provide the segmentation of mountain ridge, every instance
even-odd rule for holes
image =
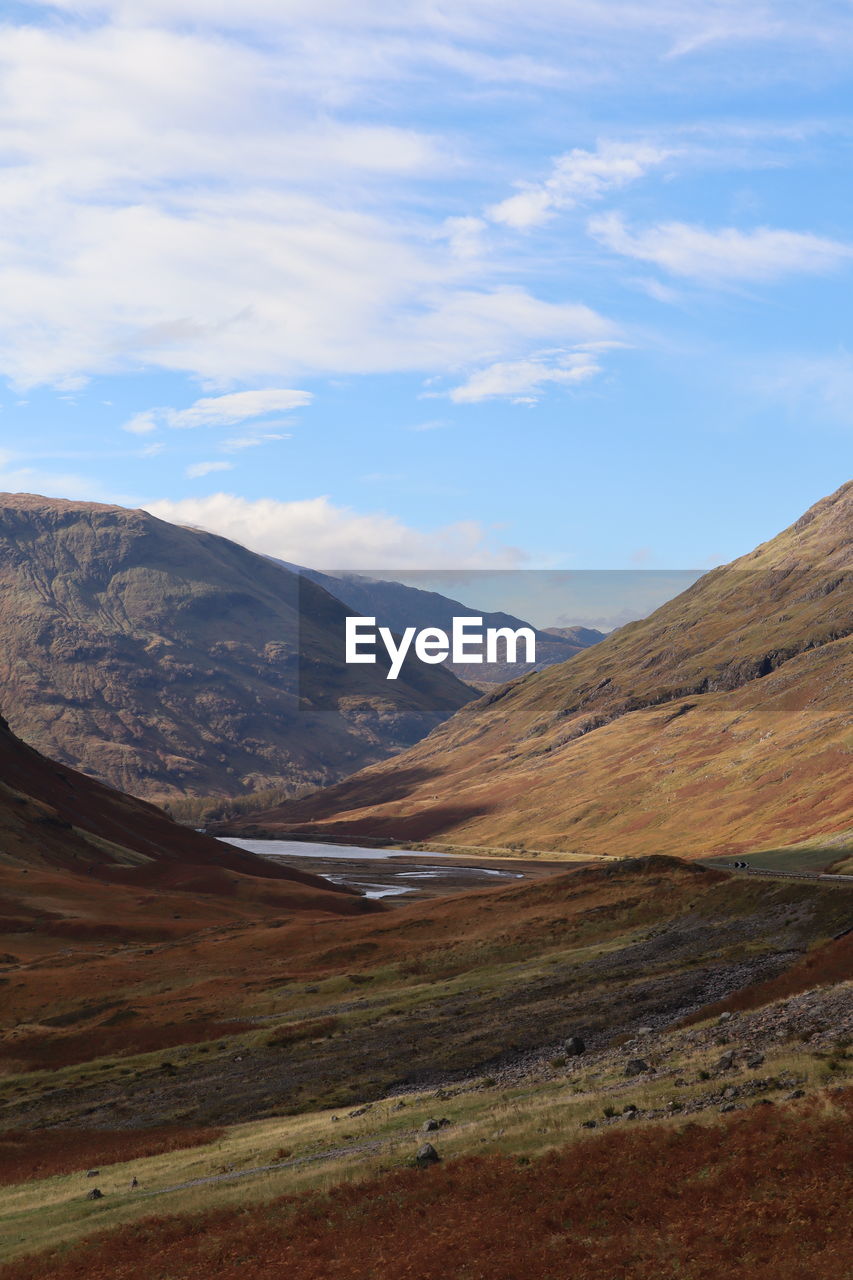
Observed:
[[[330,781],[412,742],[475,694],[450,672],[419,666],[390,683],[381,668],[359,669],[357,682],[342,660],[344,620],[349,610],[323,588],[218,535],[171,525],[143,511],[29,495],[0,495],[0,703],[13,729],[39,750],[125,791],[159,800],[180,795],[230,795],[276,786],[295,788]]]
[[[332,788],[254,817],[254,827],[277,833],[321,833],[393,839],[448,839],[468,844],[510,845],[589,853],[657,851],[698,855],[755,848],[762,840],[786,842],[849,826],[853,805],[849,767],[853,613],[850,565],[853,522],[853,481],[817,503],[785,531],[729,565],[716,568],[645,619],[629,624],[566,663],[528,676],[471,704],[393,762],[361,772]],[[804,790],[794,804],[781,776],[788,768]]]

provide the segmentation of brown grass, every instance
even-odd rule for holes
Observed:
[[[363,1184],[339,1186],[328,1194],[309,1193],[249,1209],[220,1210],[193,1217],[153,1218],[105,1235],[84,1246],[11,1263],[5,1280],[144,1280],[191,1280],[215,1273],[217,1280],[277,1280],[289,1274],[303,1280],[500,1280],[562,1280],[571,1274],[601,1280],[835,1280],[849,1273],[853,1252],[846,1225],[853,1186],[849,1163],[853,1089],[790,1109],[762,1106],[729,1117],[720,1125],[634,1130],[622,1127],[529,1162],[496,1156],[468,1157],[428,1171],[398,1169]]]
[[[217,1128],[187,1128],[167,1126],[145,1131],[56,1129],[44,1130],[16,1130],[0,1133],[0,1185],[11,1185],[166,1153],[217,1141],[224,1131]]]

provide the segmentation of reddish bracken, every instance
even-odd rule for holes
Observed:
[[[853,1262],[848,1216],[853,1188],[850,1171],[853,1089],[791,1109],[759,1106],[711,1128],[690,1123],[678,1129],[620,1129],[588,1139],[526,1165],[509,1157],[481,1156],[450,1161],[428,1171],[398,1170],[361,1184],[341,1186],[330,1194],[312,1193],[250,1208],[221,1210],[194,1217],[153,1218],[103,1236],[88,1245],[11,1264],[8,1280],[201,1280],[215,1273],[217,1280],[381,1280],[563,1280],[567,1275],[602,1280],[842,1280]]]
[[[223,1130],[215,1128],[186,1128],[178,1126],[165,1126],[144,1131],[124,1130],[85,1130],[58,1128],[43,1130],[13,1130],[0,1133],[0,1185],[9,1185],[70,1173],[101,1165],[108,1165],[213,1143],[222,1135]]]

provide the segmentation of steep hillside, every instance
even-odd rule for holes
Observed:
[[[154,806],[116,791],[40,755],[17,739],[0,717],[0,949],[6,962],[56,949],[58,939],[81,942],[111,938],[121,942],[140,937],[169,937],[212,924],[263,918],[288,910],[354,915],[375,906],[316,876],[286,868],[178,825]]]
[[[392,684],[380,668],[357,668],[357,682],[342,662],[345,608],[319,586],[223,538],[171,525],[138,510],[22,495],[0,496],[0,703],[14,731],[47,754],[133,794],[162,799],[180,794],[229,795],[273,785],[323,784],[412,743],[472,697],[471,691],[446,671],[420,666]]]
[[[643,621],[630,624],[567,663],[529,676],[467,707],[411,751],[303,801],[258,815],[243,830],[332,832],[384,838],[443,838],[456,842],[604,853],[673,852],[692,856],[789,843],[848,828],[853,814],[850,707],[853,684],[852,482],[816,505],[785,532],[732,564],[712,571]]]

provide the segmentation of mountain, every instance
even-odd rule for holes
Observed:
[[[454,617],[477,616],[482,618],[484,628],[510,628],[514,630],[531,625],[515,616],[504,612],[486,612],[436,592],[393,581],[352,573],[334,575],[287,564],[287,568],[308,577],[359,615],[376,617],[378,625],[388,626],[397,636],[412,625],[418,630],[435,626],[450,634]],[[533,629],[536,640],[536,669],[562,662],[603,639],[605,634],[596,630],[578,626],[567,628]],[[443,664],[461,679],[477,686],[499,684],[529,673],[531,667],[525,663],[455,663],[447,659]]]
[[[124,794],[46,758],[20,741],[0,716],[0,951],[29,956],[56,949],[56,938],[81,941],[181,935],[196,928],[302,910],[337,915],[357,914],[375,906],[317,876],[286,868],[175,823],[156,807]]]
[[[146,513],[97,504],[9,494],[0,496],[0,703],[12,729],[41,751],[125,791],[152,799],[237,794],[275,785],[321,785],[409,745],[475,695],[448,671],[417,664],[392,683],[381,666],[348,668],[343,661],[345,607],[319,585],[220,536],[168,524]]]
[[[818,503],[785,532],[729,565],[715,569],[642,621],[631,623],[562,665],[534,673],[467,706],[414,748],[320,793],[255,816],[243,829],[333,833],[389,839],[440,839],[459,844],[525,847],[591,853],[671,852],[691,856],[787,844],[853,827],[851,692],[853,688],[853,481]]]
[[[545,628],[545,634],[562,640],[574,646],[578,651],[590,647],[605,638],[605,633],[597,630],[580,626],[570,627],[551,627]]]

